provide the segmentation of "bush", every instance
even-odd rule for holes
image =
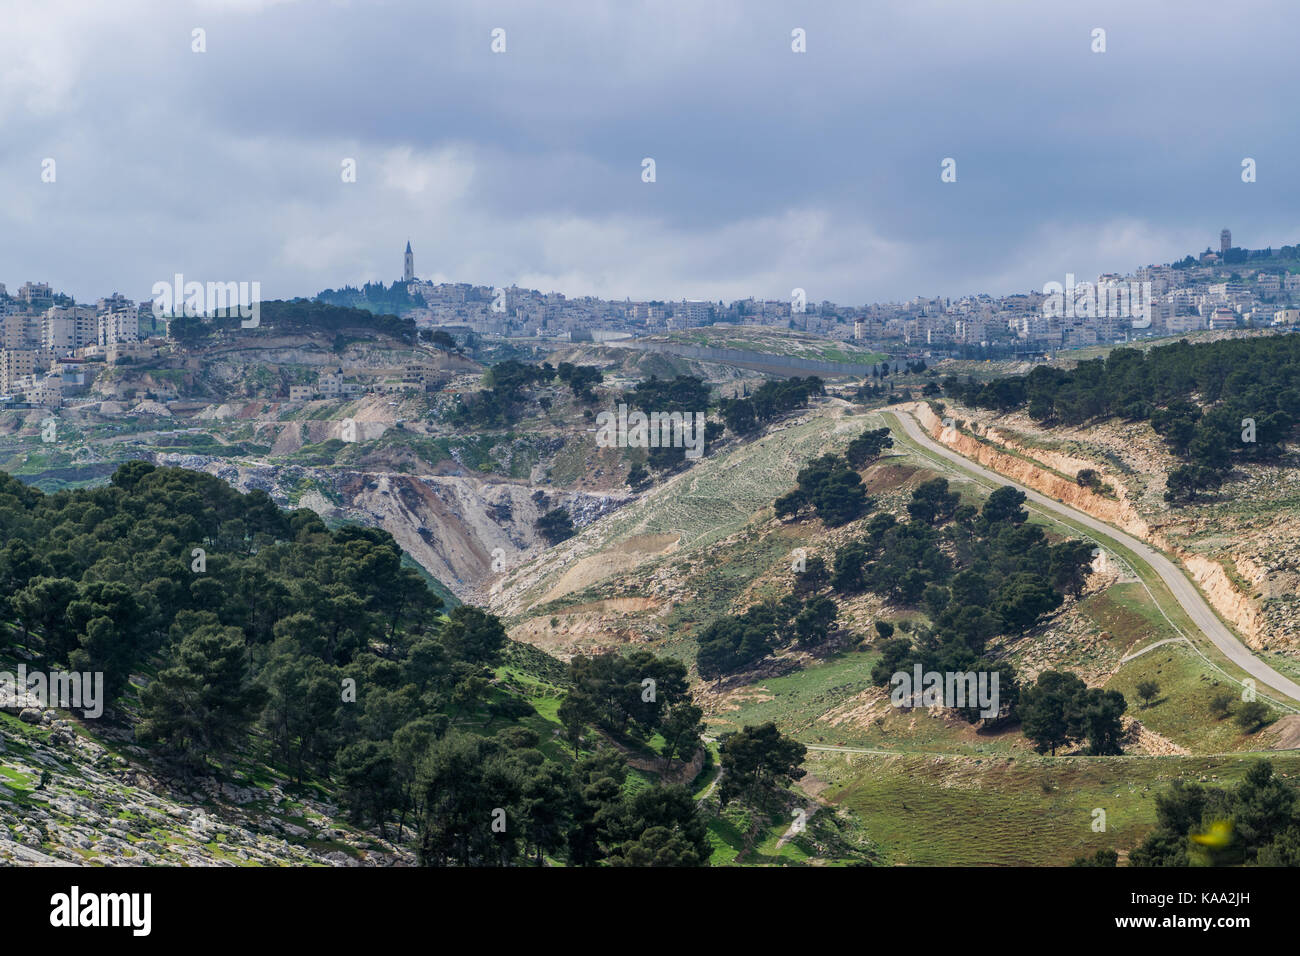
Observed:
[[[1238,709],[1234,719],[1240,728],[1246,733],[1254,733],[1271,721],[1271,714],[1267,706],[1258,701],[1251,701],[1245,703]]]
[[[1213,695],[1209,705],[1210,712],[1216,719],[1221,720],[1227,717],[1231,712],[1233,704],[1235,700],[1235,696],[1231,691],[1225,690],[1221,690]]]
[[[1157,682],[1153,680],[1144,680],[1137,683],[1136,688],[1137,694],[1144,708],[1150,706],[1151,701],[1155,699],[1159,693],[1159,686]]]

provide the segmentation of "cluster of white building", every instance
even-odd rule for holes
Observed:
[[[916,297],[906,302],[842,308],[830,302],[746,298],[727,304],[705,300],[619,302],[591,297],[574,298],[511,286],[499,288],[417,280],[408,244],[405,263],[408,292],[417,304],[412,313],[420,326],[460,326],[482,334],[598,340],[715,324],[791,328],[838,338],[942,351],[965,347],[1007,346],[1049,350],[1121,342],[1137,335],[1163,335],[1242,326],[1296,325],[1300,302],[1300,277],[1270,263],[1270,257],[1232,248],[1230,232],[1223,231],[1221,254],[1208,251],[1195,263],[1144,267],[1131,276],[1103,275],[1077,286],[1104,305],[1117,288],[1122,294],[1123,308],[1075,307],[1073,276],[1063,298],[1045,283],[1044,291],[1006,296]]]
[[[918,298],[907,303],[870,306],[854,322],[854,338],[876,340],[901,339],[905,345],[938,348],[1018,342],[1039,349],[1073,348],[1124,341],[1136,335],[1176,335],[1198,330],[1300,325],[1300,275],[1267,266],[1236,267],[1236,279],[1223,278],[1224,267],[1214,262],[1183,267],[1148,266],[1127,277],[1108,273],[1091,282],[1054,284],[1064,295],[1046,291],[1002,297],[979,295],[954,300]]]
[[[47,283],[24,283],[12,297],[0,283],[0,400],[9,401],[19,400],[32,404],[58,407],[67,391],[86,386],[86,361],[116,362],[123,359],[146,357],[157,350],[140,342],[140,309],[134,302],[117,293],[99,300],[93,305],[79,305],[56,295]]]

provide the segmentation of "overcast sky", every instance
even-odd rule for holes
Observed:
[[[408,237],[419,277],[624,298],[787,298],[799,286],[811,299],[855,304],[921,295],[1002,294],[1172,259],[1215,245],[1224,226],[1247,248],[1296,243],[1300,125],[1294,120],[1300,11],[1294,0],[1055,2],[1040,0],[911,0],[781,3],[764,0],[639,0],[524,2],[394,0],[0,0],[0,281],[45,280],[83,300],[117,290],[142,300],[158,280],[261,281],[264,298],[311,295],[327,287],[398,278]],[[941,160],[955,159],[957,182],[940,182]],[[1242,183],[1243,158],[1257,161],[1257,182]],[[806,31],[806,54],[791,51],[793,29]],[[656,182],[642,182],[642,158],[655,159]],[[506,52],[492,53],[492,29],[504,28]],[[1106,53],[1093,53],[1093,29],[1105,29]],[[357,182],[341,181],[346,158],[356,160]],[[206,53],[192,52],[194,29],[205,30]],[[45,159],[54,159],[55,182],[41,181]]]

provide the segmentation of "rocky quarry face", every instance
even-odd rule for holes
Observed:
[[[469,599],[476,588],[506,568],[518,565],[544,550],[546,544],[533,525],[549,509],[567,508],[576,527],[582,527],[636,498],[631,494],[570,491],[518,482],[455,476],[412,475],[393,472],[343,471],[296,466],[243,466],[222,459],[196,455],[159,455],[158,463],[205,471],[231,483],[241,491],[264,490],[280,505],[310,507],[324,517],[349,519],[388,530],[404,550],[461,599]],[[301,492],[304,486],[319,490]]]

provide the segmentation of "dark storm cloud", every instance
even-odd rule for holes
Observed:
[[[1287,95],[1296,83],[1293,5],[1283,2],[1041,3],[1037,2],[743,3],[688,3],[169,2],[51,3],[6,8],[0,38],[0,282],[46,279],[85,298],[117,289],[138,297],[177,270],[200,278],[259,279],[268,295],[310,294],[324,287],[397,276],[408,236],[422,276],[632,297],[786,297],[798,285],[813,298],[860,302],[922,294],[1013,291],[1200,251],[1228,224],[1241,245],[1294,242],[1295,162],[1300,153]],[[1239,163],[1247,155],[1259,161],[1259,182],[1242,184]],[[942,158],[957,159],[958,182],[940,183]],[[790,52],[792,28],[807,30],[807,54]],[[492,28],[506,29],[507,53],[489,52]],[[42,158],[57,159],[57,183],[40,182]],[[358,161],[358,183],[339,181],[344,158]],[[656,159],[658,182],[641,183],[641,159]],[[207,53],[190,52],[193,28],[206,29]],[[1095,27],[1106,29],[1107,53],[1090,51]]]

